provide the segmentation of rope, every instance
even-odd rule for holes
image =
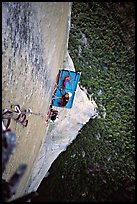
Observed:
[[[20,105],[12,105],[10,106],[12,110],[11,110],[7,108],[3,110],[2,115],[2,119],[7,121],[7,122],[5,126],[3,120],[2,122],[3,127],[5,127],[5,130],[9,130],[8,129],[10,125],[11,119],[13,119],[17,122],[19,122],[25,127],[27,127],[28,123],[28,121],[26,117],[31,115],[35,115],[41,117],[43,120],[45,117],[45,122],[48,122],[48,120],[50,117],[52,107],[51,106],[53,105],[50,105],[50,107],[47,114],[46,113],[46,117],[44,114],[40,113],[36,113],[32,112],[32,110],[30,108],[28,109],[21,110]],[[16,113],[17,117],[13,114]],[[53,97],[52,99],[54,99]]]

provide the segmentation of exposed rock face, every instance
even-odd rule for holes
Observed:
[[[60,67],[62,67],[65,53],[67,48],[68,24],[68,17],[71,4],[68,2],[6,2],[2,4],[2,53],[3,51],[2,60],[2,103],[3,109],[10,106],[11,103],[15,104],[19,103],[21,107],[27,108],[31,108],[34,113],[41,113],[46,116],[49,106],[49,105],[54,87],[56,76]],[[18,196],[23,194],[30,177],[34,162],[37,156],[46,131],[45,120],[37,115],[33,115],[29,117],[28,127],[24,128],[19,124],[12,120],[11,127],[16,134],[17,138],[17,146],[16,153],[12,156],[4,176],[7,180],[21,163],[26,163],[28,166],[27,170],[21,181],[16,195]]]
[[[78,132],[86,122],[88,122],[91,117],[94,118],[98,115],[96,109],[97,107],[95,102],[89,100],[85,92],[81,90],[79,86],[77,88],[75,97],[73,105],[71,109],[67,109],[57,108],[59,112],[59,119],[53,124],[51,123],[48,130],[45,138],[41,147],[40,152],[33,169],[30,183],[26,191],[30,192],[37,189],[39,185],[42,180],[46,175],[52,163],[62,151],[65,151],[68,145],[72,143],[72,142],[76,137],[78,133]],[[68,69],[74,71],[75,71],[73,63],[69,55],[70,54],[67,54],[64,65]]]
[[[19,3],[13,2],[7,2],[2,4],[2,47],[3,51],[2,60],[2,104],[3,108],[9,108],[11,104],[20,104],[21,108],[31,108],[33,113],[41,113],[44,117],[32,114],[28,119],[29,121],[28,126],[25,128],[13,120],[11,124],[12,130],[16,133],[17,141],[17,146],[15,154],[11,158],[4,174],[4,179],[8,180],[20,164],[21,162],[27,164],[27,170],[19,185],[15,198],[20,196],[27,192],[30,192],[37,189],[41,181],[48,171],[52,163],[62,151],[64,151],[76,136],[80,128],[89,120],[91,116],[96,115],[96,104],[88,99],[85,93],[78,87],[75,98],[73,108],[69,110],[59,108],[59,119],[55,125],[50,124],[49,126],[45,126],[45,117],[48,111],[55,83],[56,76],[60,67],[64,67],[71,70],[74,70],[74,66],[67,52],[68,40],[70,23],[71,3],[67,2],[23,2]],[[66,131],[70,133],[66,137]]]

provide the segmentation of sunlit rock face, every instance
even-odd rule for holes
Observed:
[[[84,124],[88,122],[90,118],[94,118],[98,116],[96,103],[92,100],[89,100],[85,92],[80,89],[79,84],[76,91],[74,102],[73,105],[71,109],[60,108],[56,108],[59,112],[59,118],[54,122],[56,123],[50,123],[49,126],[47,133],[40,150],[39,155],[36,161],[33,169],[30,183],[27,189],[27,192],[32,192],[33,190],[37,190],[37,189],[41,182],[44,177],[48,175],[48,171],[51,166],[51,165],[61,152],[66,150],[68,145],[72,143],[72,142],[76,137],[78,133],[78,131],[82,128]],[[72,71],[75,71],[74,65],[68,53],[67,53],[65,58],[64,67]]]
[[[54,87],[57,74],[60,67],[71,70],[75,70],[73,63],[67,51],[69,35],[71,10],[72,3],[68,2],[6,2],[2,4],[2,104],[3,108],[9,108],[11,104],[20,104],[21,108],[29,109],[30,108],[34,114],[28,116],[28,126],[25,128],[20,124],[12,120],[11,125],[11,129],[16,133],[17,143],[16,152],[12,156],[3,175],[4,179],[8,180],[22,162],[23,163],[27,164],[27,170],[18,186],[16,194],[14,198],[24,195],[24,193],[30,192],[36,190],[47,173],[51,165],[61,152],[66,150],[66,148],[76,137],[79,131],[86,122],[88,122],[91,117],[96,117],[97,115],[95,102],[88,99],[86,93],[78,87],[76,91],[72,109],[59,108],[59,119],[53,124],[45,125],[45,118],[48,111]]]
[[[40,113],[45,116],[46,116],[54,87],[56,76],[60,67],[62,67],[65,54],[67,48],[68,28],[68,17],[70,12],[71,4],[72,3],[66,2],[3,2],[2,7],[2,108],[9,108],[11,104],[20,104],[21,108],[31,108],[34,113]],[[11,158],[4,174],[4,178],[7,179],[12,175],[20,163],[27,163],[27,170],[20,183],[16,195],[17,197],[23,194],[26,187],[29,181],[33,167],[34,162],[37,156],[46,131],[45,118],[43,118],[38,115],[31,115],[28,119],[28,125],[25,129],[21,124],[17,123],[13,120],[11,123],[12,130],[16,133],[17,141],[17,146],[15,154]]]

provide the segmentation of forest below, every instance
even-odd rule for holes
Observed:
[[[43,180],[38,190],[40,196],[33,201],[48,202],[110,202],[114,201],[119,202],[132,202],[135,198],[135,6],[133,2],[110,3],[106,2],[74,2],[72,6],[71,25],[69,41],[69,52],[74,64],[76,71],[82,72],[80,86],[86,88],[89,96],[94,99],[98,106],[99,117],[89,121],[80,131],[77,137],[72,144],[68,147],[66,151],[62,153],[52,165],[49,171],[49,176]]]

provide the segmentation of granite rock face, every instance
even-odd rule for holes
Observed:
[[[28,116],[28,126],[25,128],[20,124],[12,120],[11,125],[11,129],[16,133],[17,145],[15,153],[11,157],[3,176],[7,180],[10,178],[20,164],[23,163],[27,164],[27,170],[20,182],[14,199],[27,193],[36,190],[45,176],[46,176],[51,165],[61,152],[66,150],[67,146],[76,138],[78,132],[89,119],[97,116],[96,105],[94,101],[89,100],[86,94],[78,86],[74,102],[72,109],[63,109],[59,108],[59,118],[55,123],[55,125],[51,124],[46,125],[45,120],[49,107],[54,87],[57,74],[60,67],[66,68],[74,71],[75,69],[72,61],[67,51],[70,25],[71,9],[72,3],[68,2],[6,2],[2,4],[2,109],[9,108],[11,104],[20,104],[21,108],[27,109],[31,108],[33,114]],[[66,137],[66,131],[70,133]]]
[[[90,118],[94,118],[98,116],[97,110],[97,106],[95,102],[96,101],[90,100],[87,96],[87,94],[83,91],[81,89],[78,84],[78,86],[75,95],[75,97],[73,105],[71,109],[60,108],[56,108],[59,112],[59,116],[58,120],[55,121],[55,123],[49,123],[49,126],[47,130],[46,136],[40,149],[39,155],[34,165],[30,182],[26,191],[27,193],[37,189],[39,186],[43,178],[48,175],[48,170],[50,169],[51,165],[61,152],[66,150],[68,145],[70,145],[76,137],[78,133],[78,131],[82,128],[84,124],[88,122]],[[65,65],[63,66],[72,71],[76,71],[75,70],[73,62],[68,53],[67,53],[64,64]]]
[[[20,104],[21,107],[26,109],[31,108],[33,112],[37,114],[40,113],[44,116],[47,114],[55,83],[56,76],[60,67],[62,67],[65,54],[67,49],[68,27],[68,18],[71,6],[70,2],[3,2],[2,5],[2,109],[9,108],[11,104]],[[20,183],[18,188],[17,195],[18,196],[23,194],[30,177],[34,162],[37,156],[47,128],[45,124],[45,118],[38,115],[31,115],[28,119],[28,126],[25,128],[21,125],[13,120],[11,123],[12,130],[16,133],[17,141],[17,146],[15,154],[12,156],[4,174],[4,178],[8,179],[18,167],[20,163],[27,163],[27,170]]]

